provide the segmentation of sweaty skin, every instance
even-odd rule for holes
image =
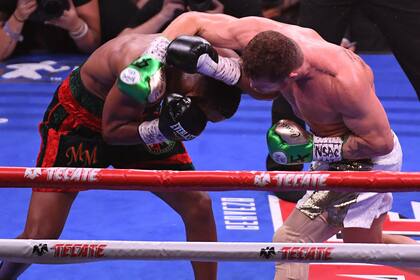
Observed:
[[[269,30],[276,31],[294,40],[303,52],[304,62],[302,66],[291,73],[286,80],[273,83],[263,80],[251,81],[243,75],[238,85],[256,99],[273,99],[281,94],[291,105],[295,113],[307,123],[315,135],[322,137],[349,136],[343,147],[343,158],[348,159],[356,159],[371,158],[389,153],[393,147],[393,135],[385,111],[375,93],[373,74],[370,68],[359,56],[348,50],[325,41],[313,30],[292,25],[285,24],[259,17],[247,17],[239,19],[226,15],[219,14],[215,15],[195,12],[190,12],[182,15],[172,22],[162,34],[171,41],[180,35],[197,35],[203,37],[216,47],[227,48],[241,52],[255,35],[261,32]]]
[[[141,55],[149,44],[158,35],[128,34],[117,37],[95,51],[83,65],[81,69],[81,76],[84,86],[92,93],[105,101],[102,118],[102,125],[103,137],[108,143],[116,145],[130,145],[142,143],[141,142],[138,132],[138,126],[142,119],[143,112],[146,108],[144,104],[137,103],[130,97],[122,93],[117,87],[116,82],[118,75],[124,68]],[[166,75],[167,93],[189,93],[186,95],[194,95],[194,87],[201,75],[182,74],[174,69],[166,69],[170,74]],[[220,114],[202,107],[210,121],[221,121]],[[123,108],[123,110],[116,110],[116,108]]]
[[[132,145],[142,143],[138,131],[146,106],[137,102],[132,98],[120,92],[116,84],[117,77],[123,69],[142,54],[151,42],[157,35],[148,35],[130,34],[117,37],[96,50],[81,67],[81,77],[84,87],[93,94],[105,101],[102,116],[102,137],[111,145]],[[77,192],[35,192],[32,195],[24,232],[20,234],[18,238],[29,239],[57,239],[63,230],[67,217]],[[185,233],[188,241],[217,241],[217,236],[210,198],[207,193],[199,191],[190,191],[186,192],[153,192],[180,215],[185,226]],[[189,96],[200,95],[198,83],[204,79],[201,75],[193,74],[183,74],[179,71],[167,68],[165,70],[167,82],[166,93],[184,93]],[[199,262],[192,262],[195,279],[204,280],[215,280],[217,276],[217,263]],[[16,279],[30,264],[3,262],[0,268],[0,279]],[[224,117],[210,106],[204,104],[201,108],[210,121],[219,121]],[[117,168],[125,168],[123,164]],[[145,160],[139,157],[139,162]]]

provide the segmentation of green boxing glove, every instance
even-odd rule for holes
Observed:
[[[277,163],[287,165],[300,164],[313,161],[334,162],[342,160],[342,152],[343,140],[339,137],[317,137],[309,133],[293,121],[287,120],[280,120],[269,129],[267,133],[267,144],[271,158]]]
[[[125,94],[133,98],[137,101],[144,104],[147,103],[156,103],[162,98],[165,92],[166,84],[164,70],[163,72],[166,50],[167,46],[169,45],[169,41],[163,37],[159,37],[152,41],[149,47],[142,56],[134,61],[123,70],[120,74],[117,83],[118,88]]]

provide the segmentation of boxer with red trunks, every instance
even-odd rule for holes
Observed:
[[[38,167],[77,167],[104,168],[111,166],[118,168],[193,170],[194,166],[182,142],[194,139],[203,131],[208,121],[217,122],[230,117],[235,113],[240,100],[240,90],[208,77],[195,74],[186,74],[157,62],[161,57],[146,47],[152,42],[160,43],[157,35],[128,34],[110,41],[98,49],[58,87],[40,125],[40,132],[42,141],[37,163]],[[55,239],[60,236],[73,202],[81,189],[65,189],[39,188],[33,190],[24,232],[17,238],[34,239]],[[188,241],[217,241],[216,230],[210,197],[206,192],[190,191],[186,192],[154,193],[180,214],[184,222]],[[192,262],[195,279],[217,279],[217,264],[208,262]],[[0,279],[15,279],[30,265],[26,264],[4,262],[0,270]],[[137,58],[143,54],[148,55],[148,59],[142,60]]]

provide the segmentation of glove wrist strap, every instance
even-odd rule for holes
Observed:
[[[313,136],[313,160],[315,161],[332,162],[336,162],[342,160],[342,154],[343,140],[339,137],[321,137]]]
[[[216,79],[220,80],[229,85],[234,85],[238,82],[241,75],[241,72],[239,62],[235,59],[228,58],[219,56],[219,61],[217,65],[217,69],[215,77]]]
[[[217,64],[208,54],[202,54],[199,58],[197,65],[197,71],[202,74],[212,77],[225,83],[229,85],[235,85],[239,80],[241,73],[239,62],[237,60],[220,56],[219,55]]]
[[[149,46],[143,54],[144,57],[144,55],[148,55],[156,59],[161,62],[165,62],[166,56],[167,48],[170,42],[169,40],[162,36],[159,36],[151,42]]]
[[[168,141],[168,139],[163,135],[159,129],[159,119],[155,119],[151,121],[146,121],[142,123],[138,126],[138,132],[141,139],[144,143],[148,145],[151,144],[156,144]]]

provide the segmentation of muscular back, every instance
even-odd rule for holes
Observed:
[[[302,49],[304,60],[303,65],[298,69],[285,81],[279,81],[278,86],[274,86],[271,82],[267,91],[259,92],[251,88],[250,82],[243,76],[238,85],[257,99],[272,99],[281,93],[293,107],[294,111],[308,123],[315,134],[324,137],[330,137],[351,133],[343,149],[344,157],[350,159],[366,158],[387,153],[393,146],[393,138],[388,120],[384,110],[374,92],[373,77],[371,70],[357,55],[350,53],[343,48],[331,44],[322,39],[315,31],[297,26],[289,25],[258,17],[247,17],[239,19],[225,15],[216,15],[192,12],[182,15],[172,22],[163,33],[168,39],[173,39],[182,34],[187,35],[199,35],[211,42],[215,47],[228,48],[241,52],[256,35],[264,31],[276,31],[292,39]]]
[[[311,128],[317,135],[326,136],[336,136],[346,134],[349,129],[348,125],[345,121],[346,116],[350,115],[358,110],[368,111],[367,105],[371,113],[375,112],[379,119],[387,119],[374,91],[372,70],[356,55],[350,51],[345,49],[325,42],[325,41],[319,43],[315,42],[302,47],[304,53],[309,64],[308,75],[302,79],[289,83],[282,91],[282,93],[292,106],[295,112],[309,124]]]
[[[95,51],[82,66],[82,79],[85,86],[88,90],[102,99],[105,99],[112,86],[113,86],[118,76],[123,69],[142,54],[154,38],[156,38],[157,34],[148,35],[140,34],[128,34],[116,38],[110,41]],[[196,83],[199,79],[199,75],[186,74],[172,68],[166,68],[167,90],[171,92],[186,93],[194,89]]]
[[[157,35],[131,34],[127,34],[118,37],[108,42],[96,50],[83,65],[81,73],[83,82],[86,88],[94,94],[103,99],[105,99],[109,91],[114,84],[119,74],[128,64],[141,55],[149,44]]]

